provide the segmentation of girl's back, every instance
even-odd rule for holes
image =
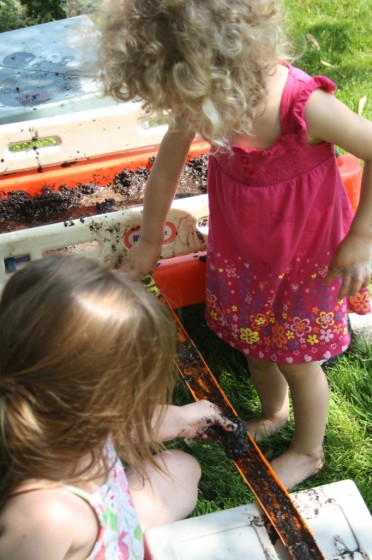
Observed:
[[[252,135],[237,134],[233,136],[232,143],[248,148],[252,148],[258,150],[271,148],[281,133],[280,111],[282,95],[288,75],[288,69],[286,65],[278,64],[274,73],[267,76],[266,83],[267,96],[256,111],[256,115],[252,123]]]

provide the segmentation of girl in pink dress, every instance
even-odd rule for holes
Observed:
[[[181,519],[189,514],[196,504],[200,467],[193,457],[179,450],[164,450],[160,442],[180,437],[206,437],[205,432],[213,423],[231,431],[237,427],[222,416],[212,403],[201,401],[180,407],[169,404],[174,381],[175,328],[165,306],[139,283],[131,280],[122,273],[113,272],[86,258],[69,255],[60,255],[34,261],[14,274],[5,287],[0,304],[0,558],[12,560],[144,560],[143,532],[148,528]]]
[[[102,37],[101,52],[102,77],[108,93],[122,100],[143,98],[145,111],[170,114],[170,126],[163,140],[146,188],[140,240],[128,253],[126,268],[138,276],[154,268],[161,252],[164,222],[177,188],[179,177],[196,132],[211,143],[208,174],[208,191],[210,211],[207,262],[206,318],[209,326],[217,335],[246,356],[250,373],[263,407],[260,416],[247,422],[247,428],[258,441],[280,429],[289,417],[289,391],[293,402],[295,430],[289,449],[271,463],[285,486],[289,489],[321,469],[323,458],[322,447],[328,411],[328,384],[320,363],[346,350],[350,339],[347,326],[348,299],[353,298],[356,311],[368,313],[372,228],[372,124],[349,110],[334,94],[335,84],[324,76],[311,77],[289,64],[279,5],[274,0],[152,0],[113,1],[109,1]],[[354,216],[338,170],[334,144],[365,161],[359,209]]]

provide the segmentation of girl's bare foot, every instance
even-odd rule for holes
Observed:
[[[250,434],[256,442],[260,442],[266,438],[271,436],[281,429],[286,423],[288,421],[289,415],[288,413],[284,412],[285,413],[274,415],[268,419],[262,415],[257,416],[251,420],[246,422],[246,429]]]
[[[322,452],[316,455],[308,455],[296,452],[290,449],[272,461],[271,465],[276,474],[286,489],[291,489],[308,478],[318,473],[324,467],[324,456]]]

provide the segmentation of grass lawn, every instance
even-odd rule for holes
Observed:
[[[355,112],[360,112],[366,118],[372,121],[372,35],[370,29],[370,17],[371,5],[369,0],[360,0],[356,2],[344,0],[284,0],[287,11],[290,36],[296,52],[299,56],[296,64],[312,75],[321,74],[326,75],[336,83],[338,87],[336,96]]]
[[[299,57],[294,63],[312,75],[323,74],[335,81],[338,87],[336,95],[353,110],[372,120],[372,35],[370,31],[370,3],[365,0],[354,2],[343,0],[286,0],[290,36]],[[325,367],[331,391],[328,426],[324,445],[325,453],[325,468],[317,475],[295,488],[299,490],[351,478],[357,485],[368,506],[372,511],[372,378],[372,347],[354,341],[348,351],[334,363]],[[245,359],[210,332],[203,320],[204,306],[200,305],[179,310],[180,317],[191,337],[195,340],[207,363],[234,407],[242,418],[248,419],[259,412],[259,402],[247,370]],[[184,447],[193,453],[202,464],[203,474],[200,490],[200,497],[195,515],[206,513],[255,501],[254,497],[242,480],[232,463],[216,443],[184,442]],[[260,445],[261,449],[269,460],[280,454],[288,447],[293,431],[293,417],[290,423],[277,434]],[[192,399],[180,381],[176,394],[177,403],[182,403]]]

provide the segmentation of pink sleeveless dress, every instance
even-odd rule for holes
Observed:
[[[339,173],[333,146],[325,142],[317,145],[308,145],[304,109],[310,94],[317,88],[323,88],[328,92],[333,92],[336,86],[330,79],[320,76],[312,78],[301,70],[291,66],[282,97],[280,114],[281,122],[281,134],[272,148],[265,150],[248,149],[237,145],[233,146],[232,153],[221,152],[209,157],[208,182],[209,208],[210,212],[207,259],[207,284],[206,319],[210,328],[226,342],[246,355],[280,363],[300,363],[328,359],[345,351],[350,343],[347,321],[348,303],[345,299],[339,303],[336,296],[342,279],[336,279],[330,286],[325,286],[324,281],[330,261],[339,242],[345,237],[353,218],[353,212]],[[368,289],[354,297],[355,311],[363,314],[370,311]]]

